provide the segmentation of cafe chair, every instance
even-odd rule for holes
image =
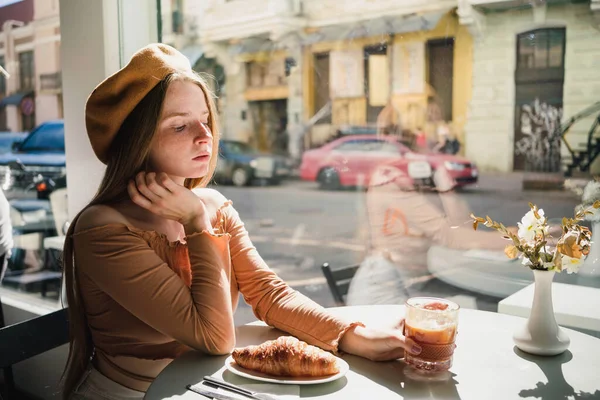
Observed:
[[[332,269],[328,263],[324,263],[321,267],[323,274],[325,277],[330,290],[337,306],[346,306],[345,299],[349,289],[351,281],[359,267],[359,265],[353,265]]]
[[[59,286],[61,281],[62,273],[58,270],[47,270],[40,260],[40,268],[36,268],[31,271],[27,271],[23,270],[23,264],[27,253],[34,254],[36,259],[38,254],[43,247],[43,243],[46,230],[43,224],[38,224],[45,216],[47,212],[45,209],[41,209],[30,211],[22,211],[11,205],[10,212],[11,221],[13,229],[13,238],[14,244],[11,258],[9,261],[9,268],[6,273],[4,278],[3,283],[16,286],[18,289],[27,290],[33,286],[39,286],[40,288],[42,297],[46,297],[47,293],[52,286]],[[30,232],[29,229],[33,225],[39,225],[36,229]]]
[[[13,365],[60,346],[69,342],[68,310],[64,308],[54,312],[5,327],[1,310],[0,313],[0,354],[0,367],[3,371],[5,389],[0,398],[7,400],[20,398],[16,392],[12,370]]]
[[[48,237],[44,238],[43,245],[46,253],[48,268],[56,270],[60,270],[60,255],[64,246],[65,236],[69,226],[68,204],[66,188],[61,188],[53,191],[49,196],[50,203],[52,211],[57,236]]]

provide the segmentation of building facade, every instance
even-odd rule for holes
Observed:
[[[60,36],[58,0],[21,0],[1,8],[0,11],[3,17],[2,30],[0,34],[0,63],[6,72],[2,77],[4,84],[0,86],[0,130],[17,131],[29,131],[41,122],[62,117],[62,101],[60,51]]]
[[[460,3],[461,21],[470,27],[475,38],[473,49],[473,86],[468,119],[465,129],[466,155],[485,170],[501,171],[524,170],[553,172],[561,170],[561,157],[568,162],[569,155],[566,144],[556,135],[551,135],[566,120],[600,100],[600,3],[596,1],[573,1],[535,2],[535,7],[515,8],[513,1],[491,1],[471,0]],[[565,138],[572,148],[584,146],[593,120],[598,117],[596,113],[577,122]]]
[[[558,171],[569,152],[557,134],[560,122],[600,99],[597,94],[600,80],[599,55],[599,1],[555,1],[521,2],[509,0],[395,1],[356,0],[349,2],[306,0],[256,0],[244,2],[213,0],[209,5],[200,24],[200,35],[205,51],[225,67],[226,89],[223,98],[222,118],[225,136],[249,142],[261,150],[286,150],[292,157],[299,157],[303,149],[321,144],[345,126],[376,126],[379,132],[386,127],[402,134],[423,130],[434,142],[439,124],[446,124],[463,145],[461,151],[484,170],[506,172],[516,170]],[[575,147],[585,141],[594,115],[576,123],[567,136],[568,145]]]
[[[400,135],[424,129],[434,141],[436,124],[447,123],[462,140],[471,85],[471,65],[472,39],[467,27],[460,24],[456,11],[456,1],[419,1],[357,0],[350,2],[303,0],[270,1],[256,0],[241,4],[235,1],[216,0],[211,3],[200,26],[200,35],[204,48],[225,67],[226,87],[223,114],[225,136],[249,142],[261,150],[286,152],[296,159],[304,149],[322,144],[346,126],[373,127],[380,131],[394,132]]]

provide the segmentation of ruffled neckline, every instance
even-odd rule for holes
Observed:
[[[211,236],[218,237],[229,235],[229,234],[225,232],[225,216],[223,210],[232,205],[234,203],[230,200],[228,200],[216,210],[216,221],[213,227],[213,234],[207,231],[197,232],[184,237],[184,241],[178,240],[173,241],[169,240],[166,234],[153,230],[142,229],[128,224],[119,222],[111,223],[87,229],[73,234],[73,236],[78,236],[90,233],[101,231],[112,228],[122,228],[145,238],[146,239],[157,239],[169,246],[174,248],[182,246],[187,246],[187,238],[198,235],[207,234]]]

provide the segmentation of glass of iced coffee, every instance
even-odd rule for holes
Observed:
[[[429,372],[440,372],[447,371],[452,365],[453,356],[457,331],[459,305],[451,301],[439,298],[425,297],[415,297],[407,300],[406,305],[405,328],[405,336],[412,339],[420,345],[422,349],[421,354],[415,355],[405,352],[405,362],[410,366],[420,371]]]

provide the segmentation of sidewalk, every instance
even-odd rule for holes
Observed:
[[[572,192],[581,191],[589,181],[594,178],[591,176],[584,176],[565,178],[562,173],[547,173],[517,171],[513,172],[481,172],[477,185],[466,186],[464,190],[479,190],[487,192],[493,192],[497,191],[508,192],[539,191],[558,192]],[[292,186],[301,182],[307,184],[311,184],[300,179],[298,170],[293,170],[291,175],[286,179]]]
[[[565,178],[560,174],[550,174],[518,171],[520,172],[509,172],[505,173],[499,172],[481,172],[478,183],[474,188],[485,191],[508,191],[512,192],[535,191],[570,192],[574,194],[579,187],[582,190],[589,181],[594,178],[590,177]]]

